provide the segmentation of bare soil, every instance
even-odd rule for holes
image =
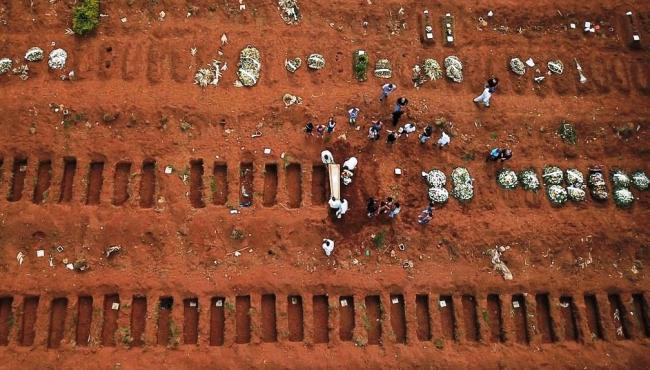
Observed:
[[[646,368],[650,365],[649,194],[632,187],[635,203],[628,209],[591,199],[554,208],[544,191],[504,190],[495,183],[499,168],[535,169],[539,177],[546,164],[586,171],[600,164],[608,175],[613,168],[650,171],[650,52],[650,3],[635,1],[493,1],[489,4],[467,0],[422,3],[417,1],[299,1],[302,19],[298,25],[285,25],[274,1],[239,0],[102,1],[99,29],[85,37],[67,35],[74,1],[0,1],[0,56],[30,67],[26,82],[9,72],[0,78],[0,369],[31,368],[474,368]],[[448,175],[458,166],[467,167],[474,181],[475,197],[465,205],[452,198],[436,210],[429,225],[419,225],[416,218],[429,203],[421,172],[437,167]],[[434,146],[441,129],[423,146],[414,133],[389,146],[385,141],[395,98],[409,98],[401,123],[414,122],[420,130],[442,117],[452,142],[442,150]],[[329,180],[319,152],[329,149],[338,164],[353,155],[359,160],[352,184],[341,189],[351,208],[341,220],[328,210]],[[441,64],[451,54],[463,62],[463,82],[429,81],[416,90],[411,80],[413,65],[433,57]],[[261,52],[261,76],[255,88],[234,87],[240,49],[253,44]],[[69,55],[64,70],[50,71],[46,61],[26,63],[22,57],[32,47],[65,49]],[[193,84],[194,72],[216,59],[228,64],[218,85],[201,88]],[[366,201],[391,196],[403,206],[398,218],[366,217]],[[521,78],[508,70],[511,57],[532,58],[546,80],[537,85],[531,68]],[[502,258],[515,277],[507,282],[492,266],[487,249],[509,245]],[[368,81],[358,83],[352,71],[353,53],[360,48],[369,54]],[[488,109],[472,103],[490,75],[501,81]],[[332,134],[307,136],[302,129],[308,120],[322,125],[332,115],[338,124]],[[505,164],[484,162],[488,150],[497,146],[510,146],[515,156]],[[425,6],[432,16],[435,43],[423,44],[419,30]],[[448,12],[454,16],[455,44],[444,46],[440,18]],[[575,124],[577,144],[564,144],[556,131],[563,119]],[[372,73],[379,58],[391,60],[392,79],[379,79]],[[327,66],[317,71],[306,68],[306,57],[312,53],[323,54]],[[370,122],[379,119],[385,123],[378,142],[366,139]],[[378,101],[381,85],[390,81],[399,86],[385,104]],[[565,64],[562,75],[548,75],[546,63],[557,58]],[[300,56],[304,63],[295,74],[285,70],[284,60]],[[321,249],[322,238],[335,239],[335,252],[328,258]],[[282,97],[286,92],[301,97],[303,103],[285,108]],[[356,127],[347,123],[347,109],[361,108]],[[633,29],[641,34],[641,50],[628,46]],[[80,273],[65,266],[84,260],[91,269]],[[574,60],[578,60],[588,81],[580,84]],[[585,20],[599,26],[595,33],[582,32]],[[108,258],[105,249],[115,244],[122,249]],[[74,82],[60,79],[74,70]]]

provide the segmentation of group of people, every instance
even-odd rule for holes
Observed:
[[[304,129],[307,135],[313,136],[314,129],[319,137],[323,137],[325,133],[332,134],[336,126],[336,121],[335,123],[334,117],[331,116],[325,125],[319,123],[316,127],[310,120],[306,125]]]
[[[395,202],[392,197],[387,197],[385,201],[378,202],[372,197],[368,199],[367,206],[367,216],[370,218],[383,214],[387,214],[389,218],[395,218],[401,211],[401,207],[399,202]]]
[[[409,122],[403,126],[397,127],[409,102],[407,98],[401,97],[396,100],[392,113],[392,122],[394,130],[387,130],[386,143],[391,144],[396,142],[398,138],[407,137],[417,131],[415,123]],[[381,215],[386,215],[393,220],[401,211],[401,205],[391,197],[379,202],[371,196],[367,203],[367,216],[371,218]],[[499,81],[493,77],[486,82],[483,92],[472,100],[476,103],[489,107],[491,97],[496,91]],[[323,136],[326,132],[330,134],[334,131],[336,124],[333,117],[330,117],[327,123],[314,126],[312,122],[308,122],[304,130],[309,135],[313,135],[314,129],[318,136]],[[356,157],[352,157],[344,162],[341,175],[344,185],[350,185],[358,162]],[[337,218],[341,218],[349,209],[348,200],[331,197],[328,203],[330,208],[334,211]],[[486,161],[505,161],[512,158],[512,150],[508,148],[493,148],[486,157]],[[368,132],[368,138],[373,141],[379,140],[383,125],[379,119],[371,122]],[[432,201],[418,216],[418,224],[427,225],[433,218],[434,205]],[[431,138],[435,130],[431,125],[426,125],[418,136],[419,142],[425,145]],[[380,102],[385,102],[388,98],[397,88],[396,84],[386,83],[381,88]],[[348,123],[356,127],[360,109],[352,106],[348,111]],[[323,239],[322,247],[326,255],[330,256],[334,249],[334,241],[330,239]],[[445,131],[441,129],[441,135],[437,143],[439,148],[449,145],[451,138]],[[324,150],[321,154],[322,161],[327,164],[335,162],[331,152]]]

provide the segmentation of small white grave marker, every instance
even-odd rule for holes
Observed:
[[[217,307],[222,307],[223,305],[223,300],[219,299],[220,300],[216,300],[215,305]]]
[[[45,251],[43,250],[37,250],[36,254],[38,258],[39,257],[44,257],[45,253]]]
[[[399,302],[399,298],[395,297],[393,298],[391,299],[393,300],[391,300],[393,304],[398,304]]]
[[[440,307],[443,308],[447,306],[445,305],[447,305],[445,300],[440,300],[439,303]]]
[[[119,310],[120,304],[116,302],[112,303],[112,307],[111,305],[112,310]]]
[[[514,308],[519,308],[520,306],[519,302],[517,301],[513,301],[513,303],[512,303]]]
[[[197,302],[195,301],[190,301],[189,304],[190,307],[195,307],[197,306]]]
[[[348,305],[348,303],[346,299],[341,299],[340,303],[341,305],[341,307],[347,307]]]

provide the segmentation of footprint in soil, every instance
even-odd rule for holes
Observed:
[[[339,51],[339,52],[336,53],[335,59],[336,61],[340,61],[341,57],[342,57],[343,53]]]

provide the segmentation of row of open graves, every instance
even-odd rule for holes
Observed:
[[[650,337],[650,320],[647,301],[643,293],[590,293],[578,295],[538,293],[471,295],[393,294],[382,293],[366,295],[291,295],[257,294],[232,296],[196,297],[129,295],[126,299],[117,294],[97,296],[1,296],[0,301],[0,346],[57,348],[62,347],[111,346],[134,347],[153,345],[174,347],[181,345],[222,346],[264,342],[351,343],[358,346],[375,345],[406,345],[429,343],[440,350],[446,345],[459,345],[497,343],[525,345],[566,341],[589,344],[595,341],[640,340]]]
[[[0,154],[0,186],[6,190],[6,201],[13,202],[29,199],[36,204],[54,203],[67,204],[78,201],[87,205],[98,205],[110,202],[111,206],[126,206],[130,204],[144,208],[156,208],[161,199],[161,176],[173,182],[179,180],[190,189],[186,194],[193,208],[202,208],[209,204],[233,207],[238,205],[251,206],[256,198],[262,206],[270,207],[283,202],[290,208],[297,208],[311,204],[322,204],[326,202],[328,189],[326,168],[321,164],[314,164],[310,171],[304,171],[301,163],[278,163],[269,161],[260,163],[250,161],[230,164],[224,161],[215,161],[212,166],[201,159],[192,159],[185,167],[175,167],[169,164],[163,165],[152,159],[143,159],[141,164],[131,160],[121,160],[111,164],[105,159],[94,159],[82,164],[76,157],[64,157],[59,164],[49,158],[42,158],[34,161],[25,156],[16,156],[6,166]],[[310,181],[312,186],[302,186],[307,185],[306,181]],[[304,175],[308,179],[303,183]]]

